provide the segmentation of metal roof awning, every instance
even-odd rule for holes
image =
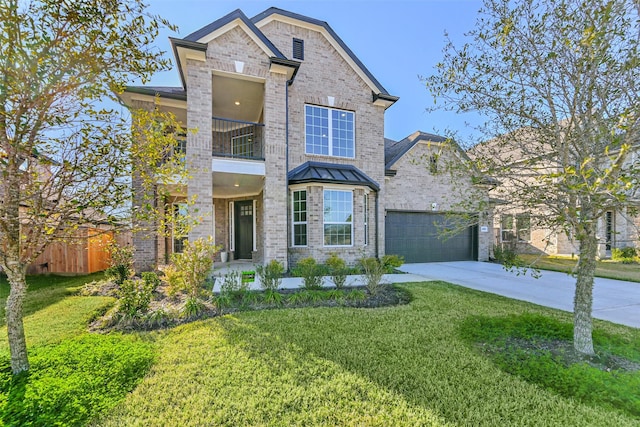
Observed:
[[[292,170],[288,174],[289,184],[297,184],[314,182],[353,185],[366,186],[378,192],[379,184],[373,180],[353,165],[335,164],[315,162],[309,161]]]

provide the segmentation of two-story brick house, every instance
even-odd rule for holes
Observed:
[[[326,22],[271,7],[250,19],[239,9],[181,39],[170,39],[183,87],[129,87],[121,97],[126,104],[135,107],[150,108],[158,95],[161,107],[171,112],[191,130],[186,136],[186,161],[191,175],[185,186],[177,186],[165,204],[178,214],[185,198],[195,198],[195,204],[188,207],[201,219],[189,234],[188,239],[211,236],[235,259],[247,259],[260,264],[276,258],[287,266],[308,255],[322,261],[333,251],[351,263],[362,256],[379,256],[385,254],[385,159],[384,112],[399,99],[389,94]],[[169,253],[179,250],[184,235],[166,239],[138,232],[135,238],[137,269],[163,262]]]

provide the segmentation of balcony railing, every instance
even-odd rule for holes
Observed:
[[[264,160],[264,124],[228,119],[213,117],[212,130],[212,156],[260,160]]]

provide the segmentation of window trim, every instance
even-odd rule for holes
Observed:
[[[354,203],[353,199],[354,195],[354,190],[347,190],[328,187],[323,187],[323,208],[322,237],[323,247],[331,248],[348,247],[354,247],[354,223],[353,219]],[[347,193],[351,194],[351,222],[327,222],[324,217],[325,207],[325,194],[327,191]],[[350,233],[350,239],[351,243],[347,245],[327,245],[325,242],[325,225],[334,225],[332,224],[343,225],[349,224],[351,232]]]
[[[185,211],[185,215],[188,215],[188,207],[187,203],[183,202],[173,202],[172,204],[173,226],[171,232],[171,249],[172,253],[183,253],[183,249],[179,252],[176,251],[176,243],[179,239],[183,241],[188,240],[188,234],[182,235],[178,233],[176,229],[178,225],[178,216],[182,207],[184,207]]]
[[[234,215],[234,202],[230,200],[229,205],[229,210],[228,208],[229,214],[229,249],[230,253],[235,251],[235,235],[234,230],[235,232]]]
[[[531,215],[526,212],[503,214],[500,217],[500,243],[524,243],[531,242]],[[519,219],[528,217],[528,227],[524,228],[521,228]],[[528,229],[528,240],[522,239],[520,237],[520,232]],[[504,228],[505,218],[511,217],[511,227]],[[504,239],[505,232],[510,234],[511,238],[509,239]]]
[[[304,141],[305,155],[310,155],[332,157],[346,159],[356,159],[356,112],[354,111],[312,104],[304,104]],[[308,147],[307,140],[307,107],[324,109],[328,111],[328,125],[327,129],[328,149],[328,154],[324,154],[309,152],[307,148]],[[333,136],[333,126],[332,111],[335,111],[349,113],[353,115],[353,137],[352,146],[353,156],[342,156],[333,154],[334,149]]]
[[[366,193],[364,195],[363,202],[364,220],[363,224],[364,234],[364,246],[368,246],[369,240],[369,195],[370,194]]]
[[[306,189],[300,189],[298,190],[293,190],[291,193],[291,233],[291,246],[297,248],[304,247],[308,247],[308,233],[309,229],[308,222],[308,193]],[[295,193],[300,193],[305,192],[305,221],[295,221]],[[306,244],[302,245],[297,245],[295,242],[295,225],[305,225],[305,236]]]

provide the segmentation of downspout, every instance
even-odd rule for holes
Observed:
[[[375,206],[375,237],[376,235],[375,242],[375,257],[379,259],[379,195],[380,191],[379,189],[376,193]]]
[[[285,180],[286,214],[286,226],[287,230],[286,235],[286,258],[287,270],[289,270],[289,252],[288,248],[290,240],[289,235],[290,229],[290,220],[289,193],[289,181],[288,177],[289,167],[289,86],[293,83],[293,79],[291,79],[286,81],[285,92]]]

